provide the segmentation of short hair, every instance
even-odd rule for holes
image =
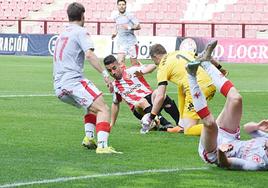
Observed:
[[[127,4],[126,0],[117,0],[117,4],[120,2],[125,2],[125,4]]]
[[[118,61],[117,60],[113,55],[109,55],[105,57],[103,61],[104,65],[107,65],[111,64]]]
[[[83,13],[85,13],[85,9],[83,5],[79,3],[75,2],[72,3],[68,6],[67,11],[69,21],[81,21]]]
[[[149,55],[152,57],[156,55],[162,54],[160,55],[167,54],[167,52],[165,48],[160,44],[154,44],[154,45],[150,47],[150,50]]]

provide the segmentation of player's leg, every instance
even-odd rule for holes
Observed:
[[[82,142],[82,145],[87,148],[90,149],[96,149],[97,147],[96,143],[94,139],[95,135],[96,119],[96,114],[92,113],[89,113],[84,116],[85,136]]]
[[[230,73],[225,69],[224,69],[220,63],[214,59],[213,58],[209,61],[224,75],[226,76]]]
[[[180,114],[179,113],[178,108],[174,100],[173,100],[167,95],[166,95],[163,105],[163,107],[165,111],[166,112],[171,116],[174,121],[175,121],[176,125],[179,125]]]
[[[208,154],[209,153],[214,153],[216,149],[217,145],[217,137],[218,131],[216,123],[213,117],[208,108],[206,99],[199,86],[197,80],[196,76],[196,72],[198,67],[198,64],[193,66],[188,66],[190,65],[189,63],[187,67],[189,86],[190,86],[190,90],[193,101],[194,108],[197,113],[202,120],[203,120],[204,126],[201,133],[200,142],[204,150],[204,153]]]
[[[96,122],[96,126],[97,140],[98,140],[97,144],[97,148],[96,153],[101,153],[99,154],[106,153],[121,153],[116,151],[113,148],[109,147],[108,146],[108,139],[110,132],[111,127],[110,126],[110,115],[109,108],[105,102],[103,96],[98,96],[91,105],[88,109],[89,112],[98,114],[97,115]]]
[[[117,46],[118,50],[117,48],[118,53],[117,54],[117,60],[121,67],[122,66],[126,66],[125,63],[125,58],[127,53],[127,49],[126,49],[125,45],[123,45],[119,43],[118,44]]]
[[[84,115],[84,120],[85,136],[82,142],[82,145],[87,148],[90,149],[96,149],[97,146],[95,140],[94,141],[94,136],[96,121],[96,115],[91,113]],[[82,86],[78,87],[74,85],[70,85],[65,87],[62,88],[64,89],[57,89],[56,91],[56,95],[61,101],[76,107],[80,108],[82,106],[74,99],[73,92],[74,91],[78,89],[83,89],[83,87]]]
[[[179,93],[178,97],[179,101],[179,105],[182,112],[181,117],[179,124],[184,128],[184,133],[185,135],[194,136],[200,136],[203,125],[201,124],[201,120],[194,108],[193,101],[190,90],[188,79],[184,79],[182,83],[183,93],[182,95],[179,90],[178,94]],[[209,93],[210,92],[206,92],[206,94]],[[207,95],[205,95],[205,96],[206,97]]]
[[[238,131],[242,114],[242,98],[237,89],[233,86],[232,82],[227,79],[219,70],[208,61],[205,61],[201,63],[202,68],[205,70],[212,79],[214,84],[218,90],[222,93],[222,95],[226,97],[226,102],[224,107],[217,119],[217,124],[222,128],[232,133],[234,133]]]
[[[110,114],[108,106],[105,103],[102,94],[94,84],[90,81],[86,79],[84,79],[77,83],[75,87],[73,89],[72,96],[76,102],[80,104],[87,112],[89,114],[96,114],[96,123],[97,143],[97,148],[96,152],[99,153],[117,153],[112,148],[108,147],[108,139],[110,131]],[[99,152],[99,150],[101,150],[104,149],[103,151]],[[92,124],[93,122],[93,117],[92,119]]]
[[[117,60],[120,65],[121,66],[125,66],[125,58],[126,54],[123,52],[119,52],[117,55]]]
[[[130,56],[130,61],[132,66],[135,65],[140,65],[140,62],[137,60],[138,56],[138,50],[139,48],[137,44],[131,46],[129,46],[127,54]]]

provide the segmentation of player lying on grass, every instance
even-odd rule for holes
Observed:
[[[201,135],[201,130],[203,125],[201,123],[200,118],[193,108],[192,98],[190,92],[187,75],[185,68],[185,64],[188,62],[184,59],[178,59],[175,57],[179,54],[183,54],[193,61],[196,58],[195,53],[188,50],[186,51],[176,51],[168,53],[164,47],[160,44],[156,44],[151,47],[150,51],[150,55],[155,64],[158,66],[157,76],[158,86],[156,96],[153,102],[153,107],[151,113],[151,120],[159,111],[163,103],[167,88],[168,82],[169,81],[177,85],[178,89],[178,95],[179,101],[178,101],[180,116],[180,120],[179,125],[184,128],[184,135]],[[204,70],[199,70],[197,74],[199,75],[198,81],[201,85],[201,87],[205,95],[208,100],[212,98],[216,90],[211,80]],[[174,131],[180,130],[180,127],[175,127]]]
[[[157,67],[153,64],[143,65],[138,65],[127,68],[125,66],[121,66],[117,60],[113,55],[108,55],[110,56],[105,57],[103,61],[106,69],[114,79],[113,84],[114,88],[113,101],[111,111],[111,127],[115,124],[118,114],[120,105],[118,104],[123,100],[128,104],[131,110],[136,117],[141,120],[144,114],[151,112],[152,102],[152,97],[154,97],[154,93],[147,82],[143,76],[145,74],[152,72]],[[179,113],[176,105],[174,101],[169,98],[171,97],[166,96],[162,107],[160,111],[163,109],[172,116],[177,126],[179,120]],[[162,130],[165,131],[169,128],[173,127],[171,123],[169,122],[159,113],[158,116],[160,123],[158,130]]]
[[[186,67],[188,74],[190,89],[193,100],[194,107],[199,116],[202,118],[204,125],[200,139],[198,152],[200,156],[205,162],[215,164],[222,168],[244,170],[268,170],[268,137],[265,131],[268,131],[268,120],[264,120],[257,123],[252,122],[248,123],[244,126],[247,132],[255,136],[255,138],[248,140],[240,141],[240,127],[239,129],[242,113],[242,97],[230,81],[214,66],[208,61],[193,61],[188,63]],[[199,65],[209,74],[217,88],[226,99],[225,104],[219,116],[215,119],[208,109],[207,102],[199,86],[197,72]],[[204,60],[210,60],[205,58],[204,58]]]

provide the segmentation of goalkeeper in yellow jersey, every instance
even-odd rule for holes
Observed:
[[[188,51],[175,51],[168,54],[166,50],[161,44],[156,44],[151,47],[150,51],[150,55],[155,64],[158,66],[157,76],[158,86],[158,91],[155,98],[153,102],[153,107],[149,118],[154,118],[155,114],[157,114],[162,104],[166,94],[167,86],[169,81],[177,85],[178,87],[178,96],[179,100],[178,102],[180,115],[180,119],[179,126],[168,130],[169,131],[179,132],[182,128],[184,130],[184,134],[189,135],[200,135],[203,126],[200,118],[196,112],[195,112],[189,87],[187,73],[185,69],[185,66],[188,60],[192,61],[196,59],[195,53]],[[208,101],[215,95],[216,89],[207,73],[201,68],[197,72],[198,82]],[[210,55],[212,51],[216,45],[212,43],[207,46],[202,56]]]

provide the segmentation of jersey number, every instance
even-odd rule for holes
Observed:
[[[66,46],[66,45],[68,41],[68,37],[62,37],[58,39],[55,46],[54,59],[55,63],[57,59],[57,58],[58,48],[59,50],[59,60],[62,61],[63,51]]]

